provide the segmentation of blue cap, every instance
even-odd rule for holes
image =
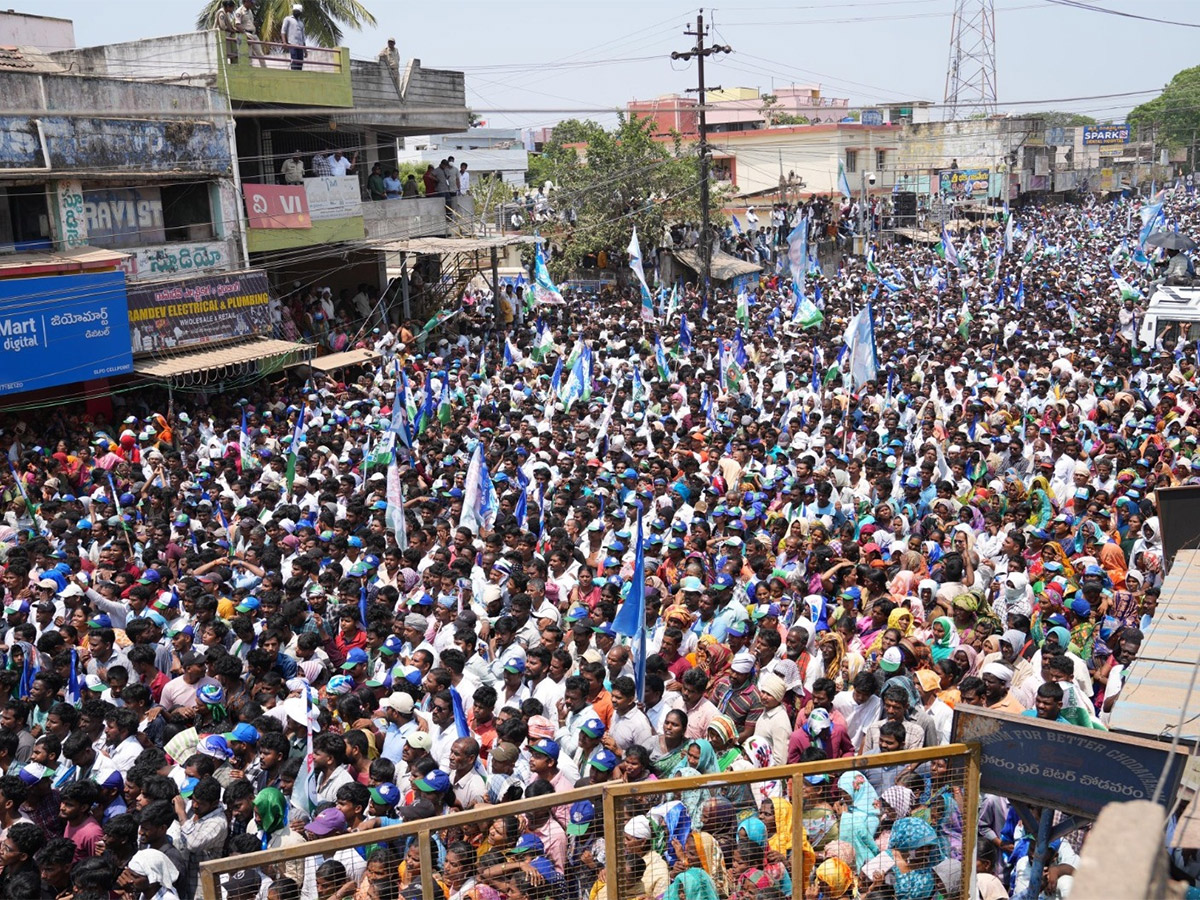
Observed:
[[[363,548],[363,542],[361,538],[357,536],[350,536],[347,540],[347,546],[357,548]]]
[[[450,781],[449,777],[445,772],[435,769],[423,777],[417,779],[413,782],[413,786],[418,790],[430,793],[440,793],[446,791],[450,786]]]
[[[580,727],[581,732],[592,738],[598,739],[606,733],[606,727],[603,721],[595,716],[586,720]]]
[[[386,782],[370,788],[371,797],[374,802],[382,806],[389,807],[395,806],[400,801],[400,791],[394,783]]]
[[[712,589],[717,590],[726,590],[732,588],[735,580],[727,573],[720,573],[714,580],[712,584]]]
[[[157,583],[161,578],[160,574],[156,569],[151,568],[144,571],[141,577],[138,581],[139,584],[144,584]]]
[[[570,608],[566,614],[565,618],[568,623],[573,623],[585,619],[589,617],[589,612],[586,606],[581,605],[577,605]]]
[[[603,564],[603,568],[618,567],[621,565],[620,560],[615,557],[609,556],[604,559]]]
[[[368,663],[369,659],[366,651],[360,648],[352,648],[347,654],[345,662],[341,665],[341,669],[345,671],[349,670],[358,665]]]
[[[521,674],[525,672],[526,665],[524,657],[514,657],[504,664],[503,668],[505,672],[516,674]]]
[[[110,616],[106,613],[100,613],[88,621],[89,627],[96,628],[112,628],[112,622]]]
[[[604,748],[599,748],[588,761],[586,765],[591,766],[601,771],[608,772],[612,771],[616,766],[618,761],[615,755],[610,751]]]
[[[569,836],[581,836],[586,833],[589,827],[594,820],[595,814],[594,804],[588,800],[580,800],[571,805],[566,830]]]
[[[511,853],[532,853],[536,855],[541,855],[544,851],[544,846],[542,841],[535,833],[529,832],[520,836]]]
[[[236,741],[249,744],[255,744],[259,742],[260,735],[256,728],[248,723],[239,723],[229,732],[223,735],[228,742]]]
[[[593,633],[615,638],[617,634],[610,623],[602,623],[593,627]]]
[[[259,598],[250,596],[243,599],[235,608],[237,612],[244,613],[256,611],[260,608],[261,604]]]
[[[542,754],[556,760],[559,758],[560,748],[557,742],[548,738],[542,738],[530,745],[530,751]]]
[[[381,653],[387,655],[398,655],[403,646],[403,641],[399,636],[393,635],[389,635],[380,649]]]

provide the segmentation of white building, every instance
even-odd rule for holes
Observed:
[[[397,154],[397,163],[416,163],[438,165],[442,159],[453,156],[457,165],[466,162],[473,178],[496,177],[506,184],[523,186],[528,165],[528,156],[519,131],[493,128],[476,128],[464,133],[407,137],[402,141]]]

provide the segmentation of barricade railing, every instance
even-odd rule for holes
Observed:
[[[299,845],[204,862],[200,868],[201,897],[217,899],[222,876],[238,871],[310,858],[330,858],[339,851],[384,844],[399,848],[402,856],[416,838],[423,900],[443,897],[440,861],[433,852],[482,824],[482,835],[493,820],[592,800],[595,816],[588,841],[603,839],[604,859],[598,875],[604,881],[607,900],[634,898],[707,877],[720,895],[772,886],[795,899],[834,895],[847,877],[861,884],[914,877],[935,879],[943,896],[967,898],[972,876],[979,802],[979,755],[977,746],[952,745],[767,768],[752,768],[747,760],[719,773],[593,786],[391,826],[313,840]],[[897,818],[920,818],[933,828],[937,844],[912,850],[883,850]],[[681,811],[687,816],[692,836],[678,846],[671,839],[673,825],[678,831]],[[913,792],[889,792],[889,799],[908,810],[895,809],[880,795],[895,783]],[[844,774],[852,772],[853,800],[838,787]],[[647,817],[634,825],[627,845],[625,827],[637,816]],[[578,871],[567,871],[568,885],[577,885]],[[748,843],[766,841],[761,855]],[[580,900],[568,890],[568,900]]]

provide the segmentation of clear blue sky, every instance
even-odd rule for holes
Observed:
[[[427,67],[465,70],[469,104],[494,126],[549,124],[567,114],[507,115],[487,113],[487,108],[616,107],[632,99],[677,92],[695,84],[694,64],[672,63],[668,54],[693,44],[682,32],[699,10],[668,0],[611,0],[603,5],[525,0],[503,2],[403,3],[363,0],[380,24],[363,32],[348,32],[346,41],[355,57],[374,57],[388,36],[396,36],[403,58],[418,56]],[[821,83],[826,96],[848,96],[855,105],[903,98],[942,101],[954,0],[847,0],[843,4],[810,0],[724,0],[711,11],[715,39],[736,51],[707,66],[709,84],[769,88],[792,83]],[[1195,64],[1200,29],[1140,21],[1056,5],[1046,0],[995,0],[998,81],[1001,111],[1030,112],[1050,105],[1118,121],[1131,107],[1153,95],[1069,103],[1005,106],[1017,102],[1160,89],[1176,71]],[[80,0],[44,0],[17,10],[74,19],[78,45],[85,46],[191,30],[199,4],[177,0],[141,3],[129,8]],[[1090,5],[1200,25],[1200,2],[1193,0],[1089,0]]]

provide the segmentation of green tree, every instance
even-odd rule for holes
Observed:
[[[259,0],[255,7],[255,19],[259,38],[269,41],[279,41],[283,21],[292,11],[292,7],[299,1],[303,7],[302,19],[309,43],[328,48],[340,46],[343,38],[343,27],[360,32],[364,26],[376,26],[375,17],[357,0]],[[196,18],[196,29],[203,30],[212,28],[217,11],[221,8],[221,0],[206,0]]]
[[[1200,65],[1177,73],[1159,96],[1137,107],[1129,113],[1128,121],[1133,125],[1154,127],[1156,142],[1175,148],[1191,145],[1200,129]]]
[[[1028,118],[1036,118],[1042,120],[1046,128],[1071,128],[1081,126],[1098,124],[1094,117],[1072,112],[1058,111],[1051,110],[1030,114]]]
[[[623,252],[628,245],[632,228],[637,227],[643,252],[659,244],[669,224],[700,220],[700,163],[694,147],[685,147],[677,134],[669,141],[655,139],[656,127],[653,119],[621,117],[616,128],[608,132],[592,122],[570,122],[556,128],[541,157],[547,178],[556,184],[548,199],[558,213],[574,212],[573,224],[538,225],[539,233],[563,250],[551,263],[552,275],[560,280],[575,269],[584,255],[597,251]],[[711,209],[720,210],[729,189],[712,184]],[[586,148],[581,155],[562,145],[588,135]],[[722,217],[715,211],[714,222]]]
[[[575,148],[567,145],[576,144],[588,144],[605,133],[603,127],[591,120],[568,119],[556,125],[539,153],[531,154],[529,158],[526,180],[529,185],[540,187],[548,181],[558,185],[560,172],[580,165],[580,157]]]

